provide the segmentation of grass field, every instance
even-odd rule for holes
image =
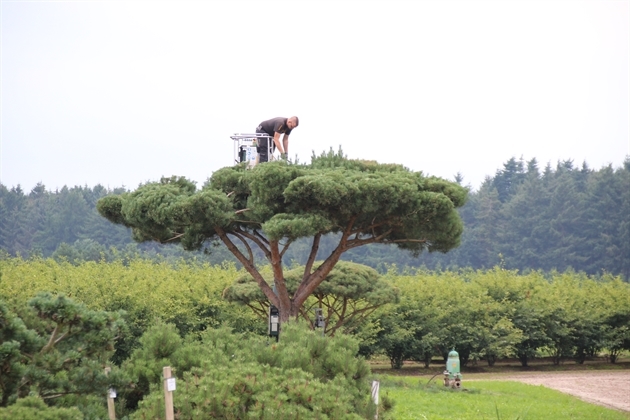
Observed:
[[[407,377],[384,375],[380,377],[381,383],[380,392],[396,402],[390,418],[397,420],[477,419],[530,420],[542,419],[547,420],[563,419],[590,420],[604,419],[617,420],[630,420],[630,414],[609,409],[584,402],[576,398],[548,388],[509,381],[484,381],[464,382],[463,390],[452,390],[441,385],[441,379],[438,377],[428,385],[425,378],[420,380],[416,377]]]

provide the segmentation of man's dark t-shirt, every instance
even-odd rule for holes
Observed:
[[[289,136],[292,130],[287,127],[287,122],[288,118],[279,117],[264,121],[257,127],[256,132],[263,132],[273,137],[276,132]]]

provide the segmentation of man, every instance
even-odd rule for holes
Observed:
[[[286,157],[288,153],[289,136],[292,130],[299,125],[299,120],[297,116],[293,116],[288,118],[279,117],[264,121],[256,128],[256,133],[262,133],[273,137],[273,150],[278,149],[283,157]],[[259,162],[268,162],[268,139],[264,138],[259,141],[257,149],[259,156]],[[282,144],[280,141],[280,134],[283,134]]]

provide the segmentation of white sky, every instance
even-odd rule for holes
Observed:
[[[474,189],[512,157],[537,158],[541,167],[569,158],[597,169],[611,163],[618,168],[630,151],[629,122],[629,1],[303,1],[138,1],[58,2],[1,1],[1,117],[0,182],[9,188],[20,184],[27,193],[40,181],[50,190],[77,185],[136,188],[139,183],[179,174],[202,184],[213,171],[233,163],[233,143],[229,136],[236,132],[252,132],[260,121],[278,116],[299,115],[300,125],[291,136],[289,155],[308,163],[312,154],[341,146],[348,157],[394,163],[452,180],[459,171]]]

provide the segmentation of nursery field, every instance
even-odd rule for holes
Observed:
[[[380,419],[630,419],[629,285],[620,279],[606,276],[591,278],[577,272],[518,274],[498,267],[485,271],[396,273],[395,269],[380,277],[363,283],[353,275],[344,275],[343,288],[332,288],[316,298],[327,308],[325,326],[344,325],[354,334],[320,334],[308,329],[288,335],[291,323],[283,331],[280,349],[287,359],[274,356],[276,377],[255,393],[264,408],[285,396],[264,391],[288,382],[282,375],[299,365],[304,372],[302,380],[319,384],[315,406],[300,394],[285,408],[290,419],[294,410],[313,411],[311,405],[335,420],[354,410],[362,418],[372,418],[375,407],[369,400],[369,381],[381,380],[381,407]],[[224,394],[211,393],[216,401],[183,386],[198,377],[213,384],[220,383],[236,401],[244,395],[230,381],[253,377],[250,368],[267,378],[260,361],[269,359],[268,347],[258,345],[266,334],[267,320],[256,315],[256,296],[239,280],[243,273],[233,265],[213,266],[202,263],[156,263],[138,258],[75,264],[47,259],[0,258],[0,351],[10,356],[3,371],[20,373],[0,376],[0,410],[26,409],[26,396],[35,388],[43,408],[80,410],[84,418],[105,418],[104,391],[110,387],[117,388],[117,418],[141,418],[159,410],[163,392],[158,391],[163,366],[173,366],[181,385],[178,410],[192,413],[200,409],[197,399],[217,402],[201,414],[183,418],[219,418],[215,411],[226,409]],[[461,360],[464,390],[454,391],[441,386],[444,353],[456,348]],[[355,378],[347,369],[353,359],[364,382],[352,379],[354,393],[339,391],[351,388],[331,380],[337,370]],[[239,342],[234,348],[216,349],[206,344],[219,334],[222,342]],[[229,369],[228,376],[213,377],[215,370],[202,368],[209,363]],[[341,322],[348,308],[366,316]],[[313,364],[304,358],[322,359],[322,368],[311,374]],[[335,346],[343,345],[349,358],[341,360]],[[302,351],[305,338],[311,339],[312,354]],[[342,396],[355,409],[346,409],[335,400]],[[330,346],[330,360],[323,357],[319,347]],[[105,363],[114,367],[108,376],[103,373]],[[237,350],[242,352],[242,361],[234,363]],[[251,341],[247,351],[242,336]],[[246,401],[241,406],[256,408]]]
[[[613,371],[547,372],[539,372],[516,374],[470,374],[465,376],[462,390],[455,391],[443,387],[439,376],[429,383],[430,376],[398,376],[384,375],[381,379],[381,392],[396,402],[391,416],[397,420],[416,419],[610,419],[630,419],[630,370]]]

